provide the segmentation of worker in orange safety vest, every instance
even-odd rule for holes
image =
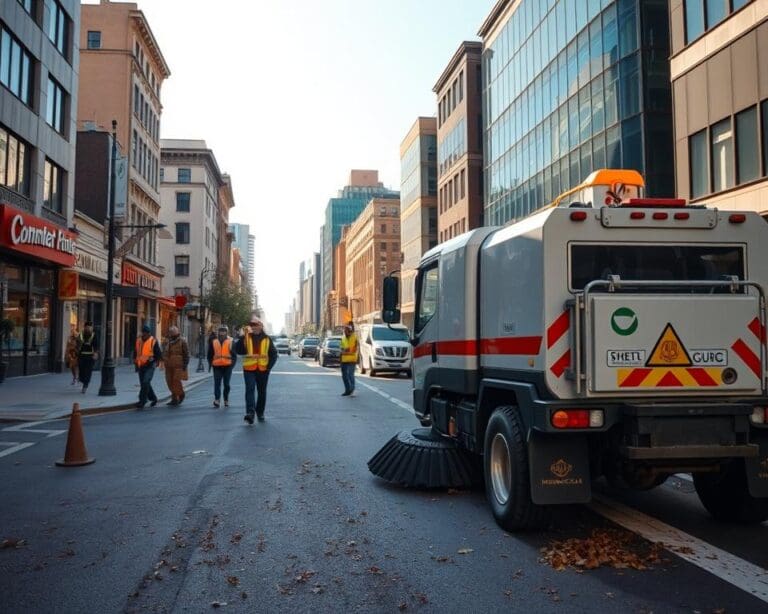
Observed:
[[[266,403],[266,391],[269,374],[277,359],[277,351],[271,339],[263,330],[263,324],[258,316],[254,314],[251,318],[250,325],[245,327],[244,335],[238,339],[236,346],[236,353],[244,357],[242,362],[245,384],[245,394],[246,412],[244,419],[248,424],[253,424],[255,414],[259,421],[263,422]],[[256,401],[255,390],[259,395]]]
[[[144,407],[148,400],[153,408],[157,403],[158,399],[152,387],[151,383],[155,369],[162,361],[162,351],[160,345],[151,334],[151,330],[149,326],[145,324],[142,328],[141,335],[136,341],[133,358],[134,358],[135,369],[139,376],[140,387],[139,398],[136,408],[140,409]]]
[[[217,331],[217,336],[209,341],[207,356],[209,368],[213,370],[214,382],[214,396],[213,407],[220,408],[221,389],[223,380],[223,398],[225,407],[229,407],[230,379],[237,358],[234,341],[229,335],[229,331],[227,325],[221,325]]]

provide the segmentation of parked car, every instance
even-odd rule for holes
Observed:
[[[279,355],[280,354],[287,354],[289,357],[291,354],[291,349],[290,344],[288,338],[277,338],[274,342],[275,347]]]
[[[319,356],[318,361],[322,367],[331,366],[340,366],[341,346],[340,347],[341,337],[337,336],[329,336],[324,340],[319,349],[318,354]]]
[[[381,372],[405,373],[410,378],[412,373],[412,348],[407,328],[400,326],[390,326],[383,324],[364,324],[359,327],[358,333],[359,351],[359,369],[363,374],[369,371],[372,377]]]
[[[316,357],[318,348],[320,342],[318,337],[305,337],[299,342],[298,351],[299,358],[310,357]]]

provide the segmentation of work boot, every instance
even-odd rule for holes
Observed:
[[[83,384],[81,392],[84,394],[86,393],[88,386]]]
[[[150,402],[150,407],[155,407],[157,405],[158,401],[158,399],[155,399]]]
[[[244,421],[251,425],[254,423],[254,418],[252,414],[246,414],[243,419],[244,419]]]
[[[350,396],[352,392],[346,391],[345,392],[340,395],[343,396]]]
[[[224,405],[225,407],[229,407],[229,403],[228,399],[224,399]]]
[[[218,408],[220,407],[220,403],[218,399],[215,399],[213,402],[213,406],[216,408]]]
[[[258,421],[261,422],[265,422],[265,418],[263,414],[261,414],[257,416]]]

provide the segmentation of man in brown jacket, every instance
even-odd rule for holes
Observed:
[[[166,405],[175,406],[180,405],[185,397],[182,381],[187,379],[187,369],[190,358],[189,349],[186,340],[180,337],[180,332],[177,326],[171,326],[168,331],[168,338],[163,348],[162,356],[165,369],[166,383],[172,395],[170,402]]]

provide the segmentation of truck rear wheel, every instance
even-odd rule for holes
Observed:
[[[727,522],[733,522],[745,524],[757,524],[768,520],[768,498],[756,498],[749,494],[746,472],[743,460],[739,459],[730,462],[717,473],[702,473],[693,475],[694,485],[700,500],[709,513],[717,520]]]
[[[362,357],[360,357],[358,361],[358,368],[361,374],[365,374],[367,372],[366,371]]]
[[[544,527],[548,523],[550,510],[546,507],[535,505],[532,501],[531,496],[527,449],[525,442],[524,430],[515,407],[504,406],[496,409],[490,419],[485,433],[484,467],[486,494],[496,521],[503,528],[509,531]]]

